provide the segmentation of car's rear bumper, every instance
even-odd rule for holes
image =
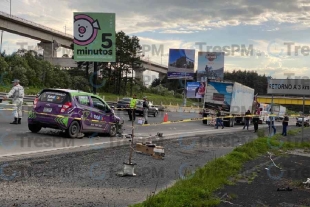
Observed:
[[[28,119],[28,124],[34,124],[39,125],[42,127],[52,128],[57,129],[67,129],[69,125],[70,119],[65,117],[60,117],[45,115],[33,113],[30,113]]]

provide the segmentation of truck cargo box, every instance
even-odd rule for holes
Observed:
[[[223,111],[233,115],[234,114],[244,114],[249,109],[252,113],[252,108],[254,97],[254,89],[248,87],[236,82],[228,82],[208,81],[204,98],[205,108],[216,108],[221,107],[221,111]]]

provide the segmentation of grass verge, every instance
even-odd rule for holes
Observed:
[[[183,99],[181,98],[177,98],[173,96],[163,96],[155,94],[149,93],[144,93],[143,95],[139,95],[138,93],[137,99],[141,99],[145,96],[147,96],[150,101],[155,105],[161,105],[159,104],[168,105],[171,103],[171,105],[177,105],[183,106]],[[115,102],[124,97],[115,94],[105,93],[98,93],[99,96],[104,98],[105,101],[111,101]],[[36,95],[40,90],[41,92],[41,88],[39,88],[25,87],[25,94],[28,95]],[[200,103],[194,101],[190,99],[187,99],[187,106],[197,105]],[[3,92],[7,93],[12,89],[4,86],[0,87],[0,91]]]
[[[220,204],[220,198],[215,197],[213,193],[226,185],[232,185],[234,184],[229,178],[237,176],[245,163],[269,151],[275,153],[279,153],[279,148],[282,151],[298,148],[310,148],[310,143],[304,142],[281,142],[281,136],[276,135],[270,138],[264,136],[260,136],[253,141],[236,148],[230,153],[222,157],[215,159],[196,171],[193,175],[188,175],[187,178],[177,181],[175,185],[170,188],[164,190],[155,195],[150,196],[142,203],[131,206],[134,207],[156,207],[175,206],[173,207],[182,206],[214,206]],[[298,134],[301,130],[301,128],[296,129],[288,131],[292,135]],[[260,135],[264,135],[264,133],[260,133]],[[282,146],[280,147],[273,147],[275,146]]]

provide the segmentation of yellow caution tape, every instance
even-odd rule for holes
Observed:
[[[263,117],[263,116],[252,115],[248,115],[244,116],[245,115],[235,116],[230,115],[228,116],[224,116],[218,117],[212,116],[200,118],[183,119],[181,120],[171,121],[163,122],[148,124],[142,124],[144,125],[138,124],[139,125],[143,126],[160,125],[177,123],[189,122],[194,121],[211,120],[215,120],[218,118],[222,119],[226,118],[230,118],[253,117],[258,117],[256,118]],[[68,116],[60,115],[56,115],[44,113],[40,113],[32,111],[29,111],[23,110],[23,112],[31,112],[40,115],[51,116],[56,117],[67,118],[77,120],[83,120],[83,118],[72,117]],[[99,120],[87,119],[88,121],[101,123],[116,124],[116,123]],[[297,115],[291,115],[288,117],[301,117],[303,116]],[[11,109],[7,108],[9,109],[0,109],[1,110],[17,110],[15,109]],[[270,114],[272,115],[265,115],[268,116],[278,116],[274,114]]]

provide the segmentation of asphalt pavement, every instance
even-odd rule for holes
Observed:
[[[200,167],[204,166],[207,162],[231,152],[235,147],[239,146],[255,139],[257,135],[251,131],[238,129],[240,130],[234,133],[227,131],[219,136],[211,134],[198,137],[183,139],[171,139],[155,143],[165,147],[165,155],[164,160],[157,160],[149,156],[134,152],[132,162],[136,164],[135,169],[136,176],[132,177],[120,177],[115,174],[123,169],[123,162],[128,162],[128,157],[130,149],[128,146],[123,146],[98,150],[91,150],[79,152],[68,152],[65,154],[32,158],[28,159],[24,157],[20,160],[16,160],[5,162],[0,161],[0,192],[1,190],[0,199],[1,206],[62,206],[66,207],[71,206],[126,206],[144,201],[148,196],[158,192],[172,185],[179,179],[184,179],[186,174],[191,174]]]
[[[28,113],[24,112],[24,117],[21,125],[14,125],[8,124],[13,120],[12,111],[0,110],[0,158],[3,157],[31,154],[40,152],[55,151],[70,149],[79,149],[86,147],[94,149],[125,145],[128,144],[129,139],[124,137],[119,137],[111,138],[108,136],[101,136],[85,137],[78,139],[65,138],[64,134],[61,131],[52,129],[43,129],[37,134],[32,133],[28,130],[27,121]],[[179,138],[204,134],[208,134],[223,133],[241,131],[243,126],[237,125],[231,128],[229,127],[222,129],[214,129],[214,127],[202,124],[202,121],[190,121],[192,122],[187,122],[167,124],[163,124],[147,126],[143,126],[135,124],[134,129],[135,140],[142,141],[146,141],[150,139],[156,140],[174,138]],[[173,121],[194,118],[201,118],[200,114],[190,113],[186,113],[168,112],[168,117],[169,121]],[[116,111],[116,114],[125,120],[124,127],[124,134],[132,134],[132,122],[128,121],[128,114],[124,111]],[[162,112],[156,117],[149,117],[149,123],[159,123],[163,122],[164,112]],[[162,133],[164,137],[156,137],[157,133]],[[139,116],[136,116],[136,124]],[[279,125],[282,123],[277,123],[275,124]],[[249,128],[253,129],[253,125]]]

